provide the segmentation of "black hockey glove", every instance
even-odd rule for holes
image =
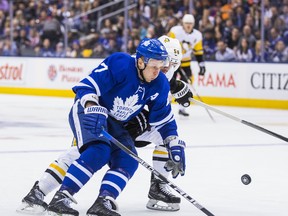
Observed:
[[[131,137],[135,140],[136,138],[137,137],[144,133],[146,130],[150,130],[151,127],[150,126],[148,121],[148,117],[149,113],[147,110],[143,109],[139,114],[124,125],[126,129],[129,133]]]
[[[171,92],[172,94],[175,98],[176,102],[180,104],[185,107],[189,107],[190,105],[190,98],[193,98],[193,94],[191,90],[189,89],[188,84],[180,80],[176,80],[177,84],[177,87],[174,92]]]
[[[185,161],[185,149],[186,145],[184,141],[180,140],[177,136],[169,136],[164,140],[164,144],[165,144],[169,154],[169,159],[166,163],[164,167],[168,172],[172,171],[172,177],[175,178],[180,174],[182,177],[185,173],[186,164]]]
[[[205,75],[206,71],[205,63],[204,62],[200,62],[199,65],[200,70],[198,74],[198,75],[203,76]]]

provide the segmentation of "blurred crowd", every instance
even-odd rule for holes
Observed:
[[[121,13],[99,22],[100,17],[124,7],[124,1],[116,0],[13,0],[13,19],[10,21],[9,10],[9,0],[0,0],[0,56],[22,56],[55,57],[100,58],[105,57],[114,52],[127,50],[130,54],[134,53],[139,41],[145,37],[154,38],[168,33],[171,27],[181,24],[181,19],[183,15],[189,12],[189,0],[130,0],[129,5],[136,3],[136,7],[128,11],[128,42],[124,45],[124,14]],[[264,49],[261,53],[261,0],[194,0],[192,13],[195,18],[195,28],[203,32],[203,46],[205,54],[205,60],[253,62],[261,62],[262,58],[266,62],[288,62],[288,0],[264,0]],[[112,2],[116,4],[99,10],[96,9]],[[65,50],[65,34],[68,44]],[[64,33],[67,28],[67,34]]]

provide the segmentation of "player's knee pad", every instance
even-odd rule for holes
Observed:
[[[133,176],[138,167],[138,162],[122,150],[119,149],[114,151],[113,150],[112,155],[109,164],[110,168],[114,170],[117,169],[121,169],[122,171],[127,173],[130,179]],[[134,146],[127,146],[129,149],[137,155],[137,152]]]
[[[57,160],[59,163],[63,163],[67,165],[69,167],[73,162],[75,160],[79,158],[80,154],[78,150],[77,146],[71,146],[69,149],[59,156]]]
[[[104,165],[108,163],[110,156],[110,146],[106,144],[93,144],[91,145],[90,145],[82,152],[78,160],[77,161],[86,165],[84,166],[93,173],[97,171],[103,167]]]

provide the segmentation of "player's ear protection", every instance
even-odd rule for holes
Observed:
[[[144,70],[146,66],[142,58],[139,58],[138,61],[138,67],[140,70]]]

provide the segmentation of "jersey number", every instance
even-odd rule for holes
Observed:
[[[102,72],[106,70],[108,70],[108,66],[103,62],[96,68],[98,69],[96,69],[92,72]],[[102,66],[102,68],[100,68],[98,67]]]

